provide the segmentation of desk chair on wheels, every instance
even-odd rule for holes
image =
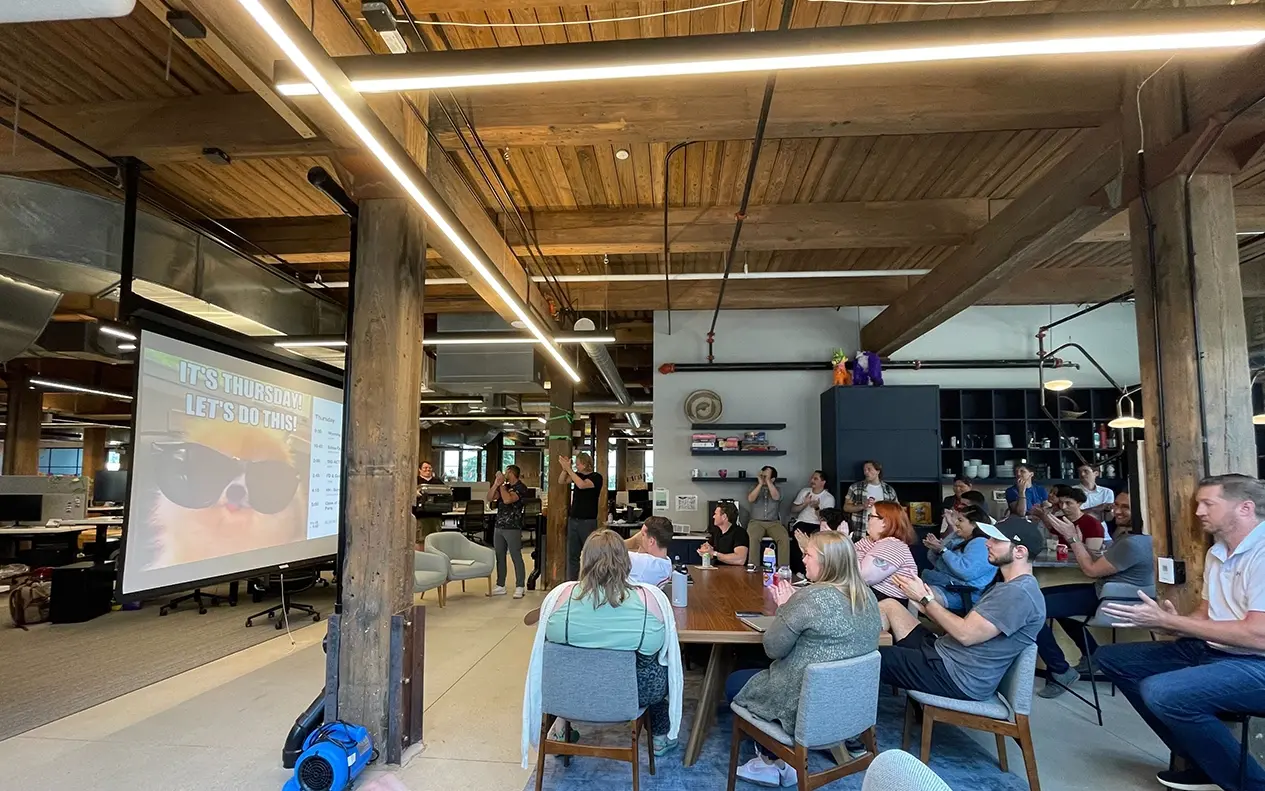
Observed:
[[[284,627],[290,611],[295,610],[311,617],[313,622],[320,621],[321,614],[313,606],[293,601],[292,596],[315,587],[321,580],[319,569],[301,569],[290,573],[287,580],[285,574],[270,575],[266,578],[251,580],[252,592],[266,594],[272,587],[275,582],[280,589],[281,603],[253,614],[246,619],[245,626],[252,627],[254,619],[264,616],[271,620],[275,620],[275,629],[280,630]],[[281,618],[275,617],[278,612],[283,613]]]

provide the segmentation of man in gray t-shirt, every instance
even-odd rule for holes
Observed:
[[[1069,547],[1070,553],[1083,574],[1094,581],[1048,587],[1043,590],[1048,617],[1057,621],[1075,645],[1093,653],[1098,646],[1082,621],[1083,617],[1096,614],[1106,582],[1128,583],[1133,596],[1139,590],[1155,595],[1155,567],[1151,536],[1136,533],[1129,492],[1122,492],[1116,496],[1112,506],[1114,517],[1113,540],[1101,557],[1096,556],[1086,548],[1074,525],[1064,519],[1054,518],[1049,525]],[[1070,666],[1050,626],[1046,625],[1038,638],[1039,652],[1047,667],[1047,684],[1037,694],[1047,698],[1058,697],[1088,669],[1088,661],[1083,657],[1077,667]]]
[[[1022,521],[1011,524],[1005,533],[996,526],[979,524],[987,539],[989,562],[1000,569],[1002,581],[990,586],[967,616],[959,616],[940,605],[922,580],[896,575],[894,582],[920,610],[946,632],[942,637],[934,634],[906,609],[904,602],[893,598],[880,602],[880,609],[889,624],[895,642],[891,647],[880,647],[882,683],[950,698],[984,700],[995,694],[1002,678],[1023,650],[1034,643],[1046,616],[1040,587],[1031,573],[1031,560],[1044,549],[1044,534],[1036,524]]]

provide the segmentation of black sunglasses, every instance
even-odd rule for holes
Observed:
[[[295,495],[299,481],[298,472],[289,463],[274,460],[244,461],[198,443],[176,442],[172,443],[154,443],[158,486],[163,495],[177,505],[192,509],[206,508],[215,504],[236,479],[244,478],[244,491],[229,497],[263,514],[276,514],[288,507]]]

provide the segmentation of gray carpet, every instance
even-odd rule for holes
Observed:
[[[249,629],[244,626],[246,616],[278,602],[274,597],[256,605],[244,594],[238,606],[209,607],[207,615],[199,615],[192,601],[163,617],[159,616],[160,601],[146,603],[139,611],[115,611],[81,624],[38,624],[26,631],[13,627],[6,612],[0,619],[0,740],[6,739],[281,635],[265,617]],[[334,592],[333,586],[297,593],[294,600],[316,606],[324,618],[333,612]],[[310,618],[292,612],[291,629],[312,625]],[[227,594],[227,586],[210,591]]]

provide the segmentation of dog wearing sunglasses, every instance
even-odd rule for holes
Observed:
[[[181,478],[183,496],[170,486],[166,492],[161,485],[151,512],[157,552],[151,567],[160,568],[305,540],[306,486],[296,482],[292,455],[284,433],[256,427],[200,420],[190,426],[180,447],[194,450],[208,463],[188,465],[191,475]],[[158,462],[171,467],[190,457],[190,451],[184,450]],[[251,470],[272,471],[272,476],[252,474]]]

